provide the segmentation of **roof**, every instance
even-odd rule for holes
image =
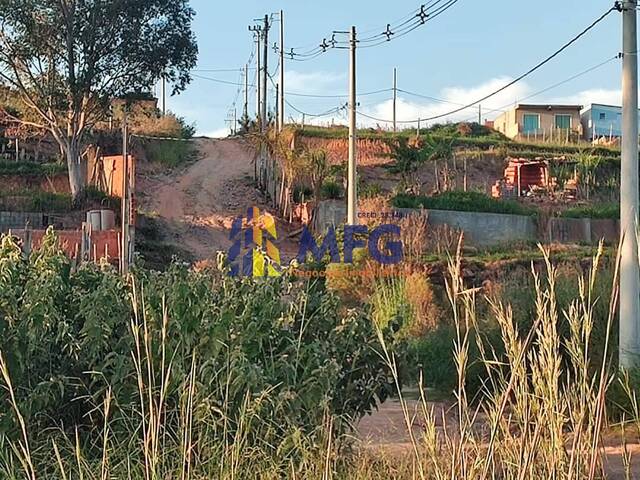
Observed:
[[[588,110],[594,107],[604,107],[618,109],[622,109],[622,107],[618,105],[603,104],[597,103],[592,103],[584,108],[586,109],[584,110]]]
[[[578,111],[582,109],[582,105],[577,105],[555,104],[517,104],[515,108],[518,109],[536,109],[559,110],[578,110]]]

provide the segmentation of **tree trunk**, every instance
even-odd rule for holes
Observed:
[[[76,142],[72,140],[69,144],[69,146],[65,148],[66,154],[69,178],[69,182],[73,201],[75,204],[79,199],[84,190],[85,184],[85,179],[83,174],[84,170],[82,164],[80,150]]]

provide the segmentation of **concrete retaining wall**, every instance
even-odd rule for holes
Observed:
[[[619,221],[606,219],[588,219],[550,218],[545,234],[539,230],[535,217],[518,215],[436,210],[396,209],[403,215],[410,215],[425,211],[428,215],[428,223],[433,226],[446,226],[465,232],[465,244],[476,246],[490,246],[517,241],[539,241],[553,243],[579,243],[596,244],[603,238],[605,242],[617,244],[619,236]],[[315,232],[323,235],[329,226],[336,226],[344,223],[346,219],[346,206],[343,200],[322,201],[314,213],[313,227]],[[359,212],[363,214],[377,214],[380,212]]]
[[[561,243],[580,243],[595,244],[602,240],[608,243],[616,244],[619,238],[620,224],[618,220],[610,219],[596,219],[582,218],[578,219],[568,218],[551,218],[548,223],[547,236],[546,241]]]

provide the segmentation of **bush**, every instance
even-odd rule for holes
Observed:
[[[0,176],[8,176],[15,175],[20,176],[43,177],[58,175],[67,173],[67,166],[60,163],[44,163],[28,162],[2,161],[0,164]]]
[[[343,194],[343,189],[341,185],[334,181],[325,181],[322,186],[321,195],[323,199],[338,199],[342,198]]]
[[[293,189],[293,199],[295,203],[300,203],[309,201],[309,199],[313,198],[313,191],[310,187],[304,186],[302,187],[298,186]]]
[[[371,322],[358,310],[342,311],[336,299],[316,283],[298,283],[291,289],[289,276],[268,279],[232,278],[219,268],[194,272],[176,263],[164,273],[137,269],[128,280],[106,266],[85,265],[75,272],[59,249],[54,234],[49,231],[41,248],[26,259],[12,239],[4,236],[0,247],[0,346],[16,396],[16,404],[29,428],[29,440],[36,470],[41,474],[51,462],[51,443],[66,433],[79,436],[79,447],[90,461],[102,447],[104,424],[109,423],[109,455],[113,478],[124,478],[129,458],[139,467],[145,457],[147,443],[162,438],[161,456],[169,462],[180,452],[187,431],[193,433],[194,451],[206,456],[198,468],[210,468],[197,478],[215,478],[238,441],[248,458],[259,453],[274,462],[279,458],[285,469],[297,460],[294,452],[304,435],[313,436],[332,417],[334,435],[343,432],[349,422],[368,412],[389,394],[388,371],[375,349],[379,344]],[[20,439],[20,431],[6,387],[0,390],[0,472],[8,455],[3,438]],[[111,412],[104,413],[102,408],[111,395]],[[143,428],[151,422],[159,421],[153,433]],[[156,478],[177,478],[170,470]],[[152,468],[167,468],[163,462]]]
[[[392,199],[393,206],[397,208],[418,208],[422,207],[427,209],[493,213],[513,214],[522,215],[531,215],[535,214],[535,210],[526,207],[515,201],[500,200],[492,198],[482,193],[478,192],[449,191],[433,197],[419,196],[400,194]]]
[[[380,184],[376,183],[366,183],[362,182],[359,187],[358,196],[361,198],[371,198],[380,196],[382,193],[382,188]]]
[[[567,209],[560,213],[560,216],[564,218],[581,218],[604,219],[620,219],[620,204],[601,204],[599,205],[594,205]]]

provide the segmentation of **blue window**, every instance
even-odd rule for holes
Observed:
[[[558,129],[563,129],[567,130],[571,128],[571,115],[561,114],[559,114],[555,116],[555,127]]]
[[[538,114],[524,114],[523,119],[523,133],[531,133],[535,132],[539,129],[540,125],[540,118]]]

